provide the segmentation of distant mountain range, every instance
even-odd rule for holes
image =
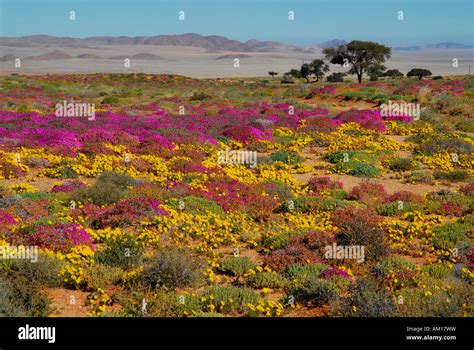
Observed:
[[[311,53],[316,49],[335,47],[341,45],[348,44],[345,40],[336,39],[317,44],[302,47],[273,41],[261,41],[253,39],[243,42],[226,38],[218,35],[205,36],[193,33],[173,35],[143,36],[132,37],[122,36],[117,37],[107,36],[100,36],[84,38],[60,37],[45,35],[37,35],[18,37],[0,37],[0,46],[21,47],[44,46],[58,46],[82,48],[88,48],[103,45],[145,45],[168,46],[184,46],[199,47],[205,49],[209,52],[220,52],[224,51],[245,52],[275,52],[288,51],[306,53]],[[459,49],[474,48],[474,45],[466,45],[450,42],[446,42],[432,45],[400,47],[394,47],[393,50],[398,51],[418,51],[426,48],[445,49]],[[66,54],[55,52],[54,57],[61,56],[64,60]],[[38,56],[28,58],[30,59],[38,59]],[[39,59],[44,59],[40,55]],[[149,58],[144,56],[143,59]],[[50,59],[47,55],[46,59]]]
[[[395,51],[419,51],[423,49],[470,49],[474,48],[474,45],[467,45],[451,42],[442,42],[444,43],[433,44],[422,46],[418,46],[396,47],[392,49]]]

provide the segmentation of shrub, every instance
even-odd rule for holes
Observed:
[[[157,199],[142,197],[125,198],[110,208],[101,209],[91,217],[91,226],[98,229],[109,227],[113,228],[129,226],[143,218],[158,215],[162,216],[164,215],[168,215],[167,211],[162,208],[159,200]]]
[[[278,151],[274,153],[270,155],[270,157],[273,162],[281,162],[287,164],[297,164],[302,162],[303,160],[304,159],[297,154],[292,152],[284,151]]]
[[[105,248],[96,254],[96,260],[101,263],[111,266],[121,267],[125,269],[129,268],[138,264],[141,260],[143,252],[143,247],[141,243],[137,241],[137,237],[131,234],[125,234],[107,240]]]
[[[37,224],[25,225],[18,230],[12,237],[12,242],[17,245],[26,245],[49,249],[54,251],[67,252],[76,245],[86,245],[92,248],[94,247],[92,240],[88,233],[77,224],[73,223],[56,223],[51,225],[39,223]]]
[[[422,271],[426,273],[429,276],[438,279],[442,279],[444,278],[451,272],[452,268],[446,265],[442,264],[427,264],[422,267]]]
[[[406,176],[407,181],[411,183],[421,183],[432,184],[433,182],[433,177],[431,173],[426,171],[416,171]]]
[[[278,212],[289,212],[304,213],[308,213],[313,212],[320,208],[321,203],[321,199],[317,197],[311,196],[302,196],[297,198],[291,199],[281,204],[279,208],[278,207]]]
[[[414,206],[410,203],[402,203],[402,207],[398,201],[397,200],[397,202],[392,202],[387,204],[383,204],[379,206],[376,207],[375,210],[379,215],[386,216],[393,216],[398,215],[404,212],[408,212],[414,210]]]
[[[307,185],[310,191],[316,192],[320,192],[324,190],[330,190],[340,189],[344,188],[342,182],[338,181],[333,181],[328,177],[313,177],[308,181]]]
[[[264,257],[264,263],[269,266],[273,269],[279,271],[284,270],[288,266],[293,264],[310,263],[314,263],[321,262],[321,255],[307,248],[303,245],[299,244],[288,244],[285,248],[274,251],[270,254]]]
[[[183,210],[190,213],[195,214],[203,215],[209,212],[216,214],[223,214],[224,212],[222,208],[216,203],[212,201],[203,198],[192,196],[188,196],[179,199],[175,199],[170,202],[170,205],[176,208],[183,208]]]
[[[470,183],[463,186],[459,189],[460,192],[466,196],[474,196],[474,182],[470,182]]]
[[[434,234],[432,238],[432,243],[435,248],[448,250],[453,248],[460,242],[466,239],[468,232],[472,231],[472,226],[468,223],[464,223],[456,222],[446,224],[433,228]]]
[[[309,278],[318,278],[322,272],[328,268],[328,265],[320,263],[316,264],[295,264],[287,267],[284,273],[287,278],[291,280],[303,280]]]
[[[385,189],[383,185],[375,182],[367,181],[363,181],[358,185],[353,188],[347,197],[350,199],[356,200],[366,205],[371,206],[375,205],[380,204],[384,201],[386,194]]]
[[[203,305],[205,309],[209,310],[209,305],[217,305],[218,307],[217,311],[221,313],[239,312],[243,312],[247,304],[256,304],[260,297],[252,289],[243,287],[227,286],[213,286],[202,293],[202,297],[204,298]]]
[[[470,179],[470,175],[468,171],[462,170],[454,170],[452,171],[434,171],[433,175],[435,179],[445,179],[449,181],[456,182],[460,182],[467,181]]]
[[[438,289],[431,287],[429,290],[417,288],[408,288],[400,290],[399,294],[403,299],[403,303],[397,304],[397,315],[403,317],[464,317],[468,315],[466,308],[472,298],[472,286],[458,281],[452,281],[450,289]]]
[[[124,197],[129,187],[135,184],[135,180],[129,176],[121,173],[116,172],[104,171],[97,179],[93,186],[83,193],[81,191],[83,197],[90,198],[93,203],[97,205],[106,205],[115,203]],[[86,201],[83,198],[82,202]]]
[[[300,302],[306,305],[310,304],[313,306],[321,306],[337,299],[338,298],[337,287],[332,283],[328,281],[323,279],[313,278],[309,278],[304,281],[302,286],[294,288],[287,293],[290,295],[294,295],[295,301]]]
[[[108,266],[100,263],[93,263],[93,264],[86,266],[83,271],[83,279],[85,284],[88,289],[92,290],[96,290],[99,288],[106,289],[111,286],[119,283],[124,272],[121,268],[112,266]]]
[[[63,260],[55,259],[43,254],[38,254],[38,259],[34,264],[30,260],[16,259],[9,260],[5,262],[6,266],[4,268],[9,271],[10,271],[16,275],[20,275],[26,277],[30,283],[36,283],[51,287],[59,287],[63,280],[59,277],[59,273],[64,264]]]
[[[171,249],[165,249],[159,250],[155,256],[151,260],[150,264],[145,267],[143,274],[143,280],[149,285],[154,288],[158,286],[163,286],[171,288],[175,288],[189,286],[198,282],[202,276],[201,271],[202,267],[204,266],[202,261],[193,257],[188,251],[176,248]]]
[[[394,171],[403,171],[414,170],[418,168],[418,166],[417,162],[409,158],[397,158],[393,160],[389,163],[389,168]]]
[[[256,266],[248,257],[240,257],[230,256],[225,258],[221,262],[221,270],[225,273],[231,274],[231,275],[236,277],[236,282],[243,274],[252,269]]]
[[[359,245],[365,247],[365,256],[366,260],[373,260],[378,261],[388,255],[389,251],[388,241],[384,229],[380,227],[381,217],[372,211],[367,209],[360,209],[353,207],[347,207],[347,208],[336,210],[332,218],[333,221],[339,229],[336,237],[338,244],[346,246],[351,245]]]
[[[343,79],[345,75],[345,73],[337,72],[335,72],[327,76],[327,81],[330,82],[341,82],[345,81]]]
[[[373,280],[366,278],[359,278],[353,287],[349,287],[350,297],[342,302],[341,305],[340,311],[343,316],[356,317],[391,317],[396,315],[396,307],[390,295],[386,292]]]
[[[50,312],[49,301],[47,297],[41,292],[37,283],[32,283],[27,277],[17,274],[6,275],[5,273],[0,273],[0,317],[44,317],[48,316]]]
[[[250,276],[246,280],[246,284],[253,288],[259,289],[264,288],[281,288],[285,287],[288,283],[286,279],[275,271],[269,272],[263,271]]]
[[[348,164],[349,167],[350,165],[351,170],[349,171],[349,175],[360,177],[370,178],[379,175],[380,171],[379,169],[374,166],[370,164],[355,161],[351,162],[345,163],[340,163],[337,165],[344,164]]]

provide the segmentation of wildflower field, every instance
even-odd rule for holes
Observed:
[[[85,75],[13,75],[0,77],[0,246],[4,255],[16,247],[38,247],[37,261],[6,259],[0,260],[0,316],[257,317],[472,316],[474,193],[473,171],[474,129],[474,77],[464,76],[436,80],[388,79],[358,84],[352,82],[334,83],[285,84],[273,79],[193,79],[175,75],[122,74],[93,74]],[[86,102],[96,105],[94,118],[59,116],[55,111],[63,101]],[[380,105],[394,102],[418,103],[421,107],[419,119],[407,114],[383,115]]]

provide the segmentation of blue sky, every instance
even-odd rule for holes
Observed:
[[[132,36],[187,33],[191,32],[207,35],[220,35],[243,41],[248,39],[273,40],[302,45],[313,44],[332,39],[353,39],[372,40],[392,45],[407,45],[435,43],[449,41],[472,44],[474,40],[473,0],[0,0],[0,36],[17,36],[39,34],[79,37],[106,35],[117,36],[121,35]],[[182,9],[186,14],[186,21],[179,21],[178,13]],[[77,17],[75,21],[69,21],[69,10],[74,10]],[[295,11],[295,21],[288,21],[288,11]],[[397,21],[398,10],[404,11],[404,21]]]

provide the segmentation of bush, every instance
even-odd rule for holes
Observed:
[[[91,290],[96,290],[99,288],[106,289],[111,286],[119,283],[124,272],[121,268],[112,266],[108,266],[100,263],[94,263],[85,267],[83,271],[83,279],[87,288]]]
[[[284,151],[278,151],[274,153],[270,155],[270,157],[273,162],[281,162],[287,164],[297,164],[302,162],[303,158],[299,156],[299,155],[292,152]]]
[[[192,196],[188,196],[179,199],[175,199],[170,202],[170,205],[176,208],[180,208],[180,204],[183,211],[194,214],[203,215],[209,212],[216,214],[223,214],[224,212],[222,208],[216,203],[212,201],[203,198]]]
[[[408,182],[413,183],[421,183],[432,184],[433,182],[433,177],[431,173],[426,171],[415,171],[407,176],[406,178]]]
[[[468,310],[466,307],[472,299],[472,288],[469,284],[457,281],[453,281],[450,288],[445,290],[444,288],[438,289],[431,287],[428,291],[432,294],[426,295],[426,289],[414,288],[408,288],[400,290],[400,296],[403,297],[403,303],[397,304],[398,316],[405,317],[464,317],[468,316]],[[440,280],[435,280],[438,284]]]
[[[218,312],[222,313],[239,312],[243,312],[247,304],[256,304],[260,297],[252,289],[243,287],[241,288],[233,286],[214,286],[202,293],[202,297],[205,298],[203,305],[205,310],[209,310],[209,305],[218,305]]]
[[[93,203],[97,205],[106,205],[115,203],[124,197],[129,187],[135,184],[135,180],[129,176],[121,173],[116,172],[104,171],[97,179],[93,186],[84,192],[80,192],[87,198],[90,198]]]
[[[236,277],[236,281],[245,273],[250,270],[255,268],[256,265],[247,257],[240,257],[230,256],[223,259],[221,263],[221,270],[225,273],[231,274],[231,275]]]
[[[253,288],[259,289],[264,288],[281,288],[285,287],[288,283],[286,279],[275,271],[269,272],[260,272],[247,278],[246,284]]]
[[[202,275],[201,270],[204,265],[202,261],[193,257],[188,251],[176,248],[160,250],[152,259],[149,265],[145,267],[143,274],[143,280],[149,285],[154,288],[158,286],[163,286],[172,288],[176,288],[188,286],[196,284],[200,279]]]
[[[462,182],[467,181],[470,179],[470,175],[468,171],[462,170],[455,170],[451,171],[434,171],[433,175],[435,179],[445,179],[452,182]]]
[[[442,279],[444,278],[451,272],[452,268],[446,265],[442,264],[427,264],[429,265],[425,265],[422,267],[422,271],[426,273],[429,276],[438,279]]]
[[[38,284],[30,281],[27,277],[17,274],[11,274],[7,275],[3,271],[0,275],[0,317],[47,317],[51,311],[48,298],[40,290]]]
[[[468,223],[464,223],[456,222],[443,225],[433,228],[434,234],[432,238],[432,243],[435,248],[448,250],[453,248],[459,243],[467,238],[468,232],[472,231],[472,226]]]
[[[370,206],[374,206],[383,203],[387,194],[383,185],[375,182],[369,181],[363,181],[352,189],[348,196],[348,199],[356,200],[366,205]]]
[[[398,215],[405,212],[413,211],[415,208],[411,203],[407,203],[403,202],[402,207],[400,207],[400,203],[398,201],[396,202],[392,202],[387,204],[383,204],[379,206],[376,207],[375,210],[379,215],[386,216],[393,216]]]
[[[342,182],[338,181],[333,181],[328,177],[313,177],[308,181],[307,185],[310,191],[316,192],[320,192],[324,190],[332,190],[340,189],[344,188]]]
[[[392,317],[396,315],[396,307],[391,296],[381,288],[379,284],[372,280],[367,278],[361,278],[357,280],[356,284],[349,288],[350,297],[342,302],[340,311],[343,316],[354,317]]]
[[[328,268],[328,265],[319,263],[321,264],[305,264],[303,265],[299,264],[295,264],[288,267],[285,271],[285,275],[288,279],[293,280],[302,280],[310,278],[318,278],[322,272]]]
[[[316,278],[311,278],[304,281],[302,286],[293,289],[288,292],[289,295],[294,295],[295,301],[300,302],[306,305],[310,304],[313,306],[321,306],[337,299],[339,294],[337,292],[338,288],[334,284],[327,280]]]
[[[389,169],[393,170],[394,171],[403,171],[414,170],[418,168],[418,166],[417,162],[409,158],[399,158],[392,160],[389,165]]]
[[[137,237],[131,234],[127,234],[108,239],[106,242],[106,247],[96,254],[96,260],[101,263],[111,266],[121,267],[125,269],[132,267],[138,264],[141,260],[143,252],[143,247],[141,243],[137,241]]]
[[[43,254],[38,254],[38,258],[37,262],[33,263],[29,260],[12,259],[12,260],[5,261],[5,268],[15,274],[23,276],[31,283],[40,283],[45,286],[50,287],[59,287],[63,281],[59,276],[59,272],[65,263],[61,260],[52,258]]]
[[[358,162],[354,161],[355,162],[341,163],[338,164],[348,164],[351,170],[349,171],[349,175],[368,178],[375,177],[380,174],[380,170],[374,166],[370,164]]]
[[[327,76],[327,81],[330,82],[341,82],[345,81],[343,79],[345,75],[345,73],[337,72],[335,72]]]
[[[317,197],[311,196],[302,196],[297,198],[291,199],[281,204],[279,208],[278,207],[278,212],[286,212],[307,213],[313,212],[321,207],[321,199]]]
[[[385,230],[379,226],[382,218],[372,211],[367,209],[360,209],[353,207],[347,207],[347,208],[336,210],[332,218],[333,221],[339,229],[336,238],[338,244],[346,246],[351,245],[359,245],[365,247],[365,259],[379,261],[389,254],[389,246]]]

